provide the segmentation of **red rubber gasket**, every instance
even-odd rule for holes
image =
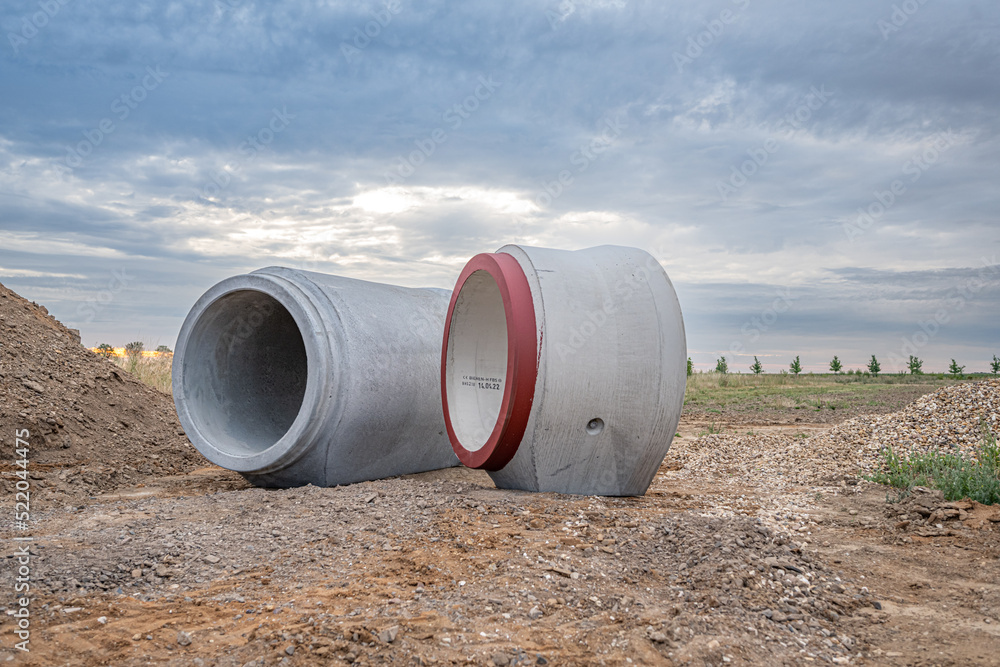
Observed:
[[[483,253],[475,256],[467,263],[459,277],[451,298],[446,318],[442,351],[441,374],[442,403],[446,427],[453,449],[460,460],[466,467],[496,471],[502,468],[513,458],[524,436],[533,401],[538,369],[538,342],[534,306],[529,284],[522,268],[514,257],[505,253]],[[508,346],[506,376],[501,406],[497,421],[486,443],[477,451],[470,451],[461,444],[454,430],[449,410],[447,391],[447,365],[451,324],[458,297],[468,278],[477,271],[485,271],[495,280],[501,294],[506,321]]]

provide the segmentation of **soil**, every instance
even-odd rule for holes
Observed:
[[[968,503],[948,503],[929,490],[905,499],[858,478],[840,459],[810,450],[803,436],[823,433],[829,424],[794,422],[794,415],[765,415],[749,428],[743,416],[712,415],[729,435],[705,434],[708,424],[686,417],[650,491],[641,498],[586,497],[497,490],[484,472],[458,468],[335,488],[255,489],[236,474],[209,465],[183,439],[168,397],[146,388],[83,348],[41,309],[4,290],[0,300],[0,422],[9,470],[14,470],[13,429],[30,428],[31,520],[23,532],[4,521],[5,560],[0,572],[0,661],[29,665],[141,665],[534,664],[799,665],[807,663],[890,665],[996,664],[1000,650],[1000,510]],[[30,555],[30,652],[16,650],[18,550],[26,545]],[[6,474],[6,507],[13,514],[14,475]]]
[[[203,458],[187,440],[177,419],[171,398],[139,382],[118,366],[80,346],[79,337],[54,319],[44,307],[32,304],[0,284],[0,441],[8,452],[0,462],[0,490],[6,498],[14,495],[14,432],[25,428],[30,432],[31,469],[36,507],[61,506],[81,501],[107,490],[138,484],[146,479],[166,474],[190,471],[205,464]]]

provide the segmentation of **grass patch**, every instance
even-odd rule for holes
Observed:
[[[985,504],[1000,504],[1000,448],[995,437],[984,420],[982,424],[983,436],[973,458],[955,454],[927,453],[900,456],[889,448],[882,452],[883,470],[865,478],[871,481],[902,490],[904,495],[908,494],[915,485],[941,489],[947,502],[967,498]]]
[[[872,412],[871,408],[895,410],[924,394],[929,393],[943,386],[957,384],[958,380],[950,376],[931,374],[916,375],[884,374],[876,377],[859,374],[805,374],[798,376],[778,373],[757,375],[742,373],[695,373],[686,380],[685,409],[716,413],[733,410],[740,412],[773,411],[787,413],[795,410],[838,414],[843,411],[849,413]]]
[[[123,357],[111,356],[109,360],[133,375],[140,381],[168,395],[172,394],[171,381],[171,373],[172,355],[167,355],[155,357],[150,357],[134,355],[127,355]]]

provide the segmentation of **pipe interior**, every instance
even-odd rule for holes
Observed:
[[[473,273],[465,282],[457,296],[450,326],[445,376],[449,415],[454,433],[464,448],[470,451],[477,451],[485,445],[499,418],[506,379],[508,342],[506,318],[501,293],[494,279],[488,272],[480,270]]]
[[[254,290],[242,290],[225,295],[207,307],[198,319],[189,337],[183,361],[183,390],[189,415],[203,437],[218,450],[238,457],[262,452],[275,444],[290,428],[301,408],[307,380],[308,363],[303,337],[292,315],[279,301],[267,294]]]

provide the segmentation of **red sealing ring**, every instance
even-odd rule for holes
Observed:
[[[505,253],[483,253],[475,256],[467,263],[459,277],[451,298],[446,318],[442,351],[441,374],[442,403],[446,427],[453,449],[460,460],[467,467],[493,471],[502,469],[514,456],[524,436],[533,401],[538,368],[538,344],[534,306],[529,284],[522,268],[514,257]],[[461,444],[454,430],[449,410],[447,390],[448,351],[452,319],[459,295],[469,277],[477,271],[484,271],[492,277],[500,291],[506,320],[507,338],[507,366],[501,406],[497,421],[486,443],[477,451],[470,451]]]

